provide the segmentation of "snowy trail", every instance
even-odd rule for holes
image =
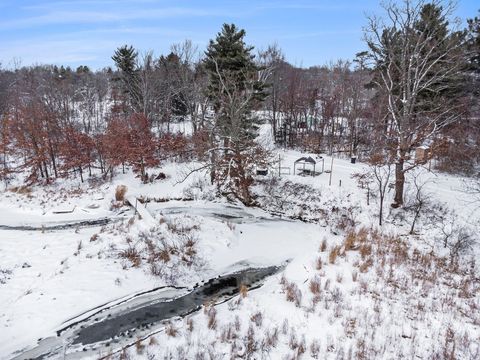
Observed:
[[[130,205],[140,216],[144,221],[149,223],[152,224],[156,221],[155,220],[150,212],[146,207],[146,206],[141,203],[136,197],[132,196],[127,196],[126,199],[127,201]]]

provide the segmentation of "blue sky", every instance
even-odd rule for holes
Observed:
[[[205,49],[209,39],[213,38],[223,23],[234,23],[247,30],[247,43],[262,49],[276,41],[284,51],[288,61],[300,66],[323,64],[339,59],[350,59],[358,52],[364,49],[362,38],[362,28],[366,23],[364,14],[377,14],[381,12],[378,0],[268,0],[264,1],[242,0],[231,1],[207,0],[173,1],[167,0],[0,0],[0,62],[9,68],[20,61],[22,65],[53,63],[68,65],[74,67],[83,64],[96,68],[112,65],[111,55],[118,46],[130,44],[142,51],[153,50],[156,55],[167,53],[171,44],[190,39],[201,49]],[[459,0],[456,15],[461,19],[475,16],[480,6],[479,0]]]

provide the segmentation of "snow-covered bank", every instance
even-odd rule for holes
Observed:
[[[367,206],[365,189],[359,189],[352,175],[364,169],[365,165],[334,158],[331,186],[329,173],[323,173],[315,177],[287,175],[278,180],[260,176],[254,189],[259,207],[249,208],[215,197],[215,191],[200,172],[181,182],[194,164],[166,164],[161,170],[167,178],[144,185],[129,171],[97,186],[67,182],[35,188],[30,192],[5,192],[1,194],[0,217],[2,224],[44,224],[124,214],[124,220],[106,226],[52,231],[20,231],[0,230],[0,297],[1,357],[7,359],[15,351],[34,346],[38,338],[54,335],[63,322],[100,305],[160,286],[175,284],[184,286],[244,267],[276,265],[290,259],[284,273],[267,281],[264,287],[245,297],[195,315],[191,319],[170,324],[179,332],[176,336],[165,334],[156,336],[162,347],[146,344],[130,351],[133,357],[145,358],[148,352],[159,357],[190,358],[208,350],[218,358],[230,358],[231,352],[245,355],[249,345],[252,356],[296,356],[330,358],[351,353],[368,358],[429,357],[440,349],[451,352],[454,344],[457,358],[468,359],[469,350],[475,357],[479,330],[478,271],[472,261],[478,253],[478,244],[463,255],[458,268],[449,264],[449,253],[436,238],[442,230],[426,216],[421,218],[414,235],[409,235],[411,213],[387,210],[385,225],[378,227],[376,197]],[[477,224],[478,214],[462,190],[463,178],[423,172],[419,176],[433,179],[426,184],[434,203],[444,203],[460,215],[459,224]],[[134,211],[115,203],[115,190],[118,185],[127,185],[127,198],[149,200],[145,207],[153,217],[147,221],[134,215]],[[356,238],[361,228],[366,229],[371,247],[342,249],[346,237],[355,229]],[[293,167],[293,161],[304,154],[294,151],[279,151],[283,166]],[[208,325],[214,312],[217,320],[215,329]],[[325,170],[330,168],[331,158],[325,156]],[[192,352],[181,353],[182,347]],[[188,321],[195,323],[191,331]]]

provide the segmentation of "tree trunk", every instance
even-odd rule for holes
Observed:
[[[47,165],[45,161],[43,161],[43,165],[44,169],[45,177],[48,183],[49,177]]]
[[[379,215],[379,226],[382,226],[383,224],[383,208],[384,198],[384,194],[381,194],[380,197]]]
[[[397,208],[403,205],[404,199],[403,199],[405,179],[405,175],[403,170],[404,166],[404,161],[403,159],[399,159],[397,163],[395,165],[395,179],[396,177],[395,186],[395,195],[393,204],[391,205],[393,208]]]
[[[55,156],[52,150],[50,153],[53,167],[54,173],[55,178],[58,178],[57,168],[56,163]]]
[[[216,177],[216,155],[215,151],[212,151],[210,157],[211,155],[211,163],[212,165],[210,175],[210,180],[212,185],[214,184]]]

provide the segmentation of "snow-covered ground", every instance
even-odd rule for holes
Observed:
[[[216,197],[200,172],[180,183],[192,164],[165,163],[161,169],[168,178],[144,185],[129,172],[115,175],[113,181],[95,185],[69,180],[46,187],[18,192],[6,191],[0,194],[0,226],[30,225],[40,230],[0,230],[0,359],[10,359],[14,352],[33,347],[38,339],[54,335],[64,322],[98,306],[160,286],[172,284],[190,286],[197,282],[244,267],[276,265],[290,259],[284,273],[268,278],[263,287],[213,308],[206,306],[204,310],[185,319],[172,321],[167,330],[126,350],[134,358],[203,358],[231,358],[231,353],[246,358],[350,358],[428,358],[438,356],[467,359],[478,359],[480,338],[480,307],[478,271],[472,260],[478,259],[478,245],[468,251],[458,266],[448,262],[448,253],[435,238],[441,230],[426,217],[420,220],[415,235],[409,235],[409,217],[400,221],[397,212],[391,212],[386,200],[386,223],[381,229],[377,225],[377,198],[366,206],[366,194],[351,176],[366,166],[335,157],[331,176],[325,172],[316,177],[285,175],[278,181],[261,178],[255,188],[262,209],[227,203]],[[478,229],[478,213],[462,190],[464,178],[422,171],[420,177],[425,180],[433,203],[441,202],[458,214],[460,223]],[[118,185],[127,185],[127,199],[149,199],[145,209],[151,217],[138,218],[131,208],[115,206],[115,190]],[[49,225],[103,218],[115,220],[106,225],[74,227],[60,230],[48,230]],[[281,166],[293,168],[295,159],[309,154],[279,150]],[[324,156],[326,170],[331,168],[332,158]],[[161,268],[151,266],[158,255]]]

